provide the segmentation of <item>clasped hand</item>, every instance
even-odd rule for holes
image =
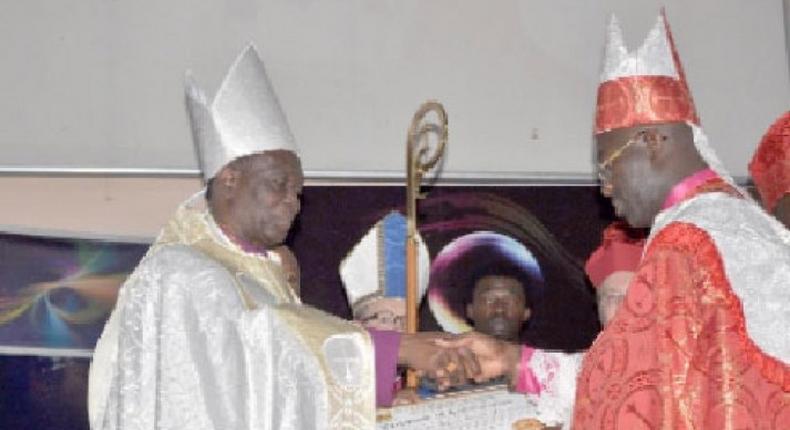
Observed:
[[[515,382],[521,347],[474,331],[460,336],[437,332],[423,332],[403,335],[399,352],[399,363],[417,371],[418,375],[426,376],[435,380],[439,389],[444,390],[450,387],[465,384],[471,382],[480,383],[505,375]]]

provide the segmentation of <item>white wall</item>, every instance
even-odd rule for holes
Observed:
[[[184,69],[191,68],[200,82],[212,92],[235,56],[249,39],[257,43],[300,145],[306,170],[402,171],[405,131],[417,104],[430,97],[443,101],[449,113],[451,139],[445,172],[557,172],[567,176],[590,174],[590,132],[605,23],[611,10],[620,16],[627,42],[635,46],[652,26],[660,4],[664,2],[704,126],[732,172],[741,176],[757,140],[777,115],[790,106],[790,87],[781,0],[676,0],[654,1],[612,0],[588,1],[570,0],[494,1],[450,0],[84,0],[73,2],[29,0],[5,3],[0,17],[0,95],[0,167],[60,167],[195,169],[183,105],[182,82]]]
[[[178,205],[203,187],[199,178],[98,177],[0,177],[0,200],[3,204],[3,209],[0,213],[0,232],[38,233],[73,236],[86,236],[137,238],[154,238],[162,227],[172,216]]]
[[[783,0],[784,10],[785,29],[786,45],[786,53],[788,57],[788,67],[790,70],[790,0]]]

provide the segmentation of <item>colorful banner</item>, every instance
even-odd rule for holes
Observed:
[[[0,353],[65,356],[81,355],[89,356],[109,314],[114,305],[119,287],[149,248],[147,244],[85,239],[25,235],[2,233],[0,237]]]

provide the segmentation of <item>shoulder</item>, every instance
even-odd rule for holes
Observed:
[[[728,237],[737,236],[740,241],[754,241],[768,243],[781,242],[784,235],[776,220],[750,199],[736,197],[723,193],[704,193],[657,217],[655,229],[659,231],[673,222],[684,222],[693,224],[717,237]]]
[[[776,220],[765,212],[751,200],[735,197],[721,193],[707,193],[699,196],[679,206],[659,215],[654,226],[646,254],[658,251],[676,251],[710,259],[716,257],[724,258],[730,265],[735,261],[747,262],[749,267],[772,263],[776,266],[785,265],[790,266],[790,232]]]
[[[696,289],[706,279],[705,285],[728,285],[722,254],[708,231],[692,223],[676,221],[667,225],[654,235],[648,244],[634,280],[628,290],[628,294],[638,291],[644,292],[660,285],[663,291],[672,291],[681,295],[685,295]],[[634,285],[640,286],[634,289]]]
[[[145,258],[145,262],[158,265],[167,264],[190,265],[220,265],[217,262],[196,249],[186,245],[180,244],[172,244],[159,247],[151,251]]]
[[[693,256],[702,255],[713,253],[718,254],[715,243],[709,233],[704,229],[694,223],[682,221],[675,221],[666,225],[651,238],[645,253],[645,258],[658,254],[673,254]]]
[[[673,252],[692,254],[696,254],[703,250],[716,247],[712,238],[707,231],[694,223],[683,221],[675,221],[666,225],[652,237],[647,246],[646,255],[658,251]]]
[[[179,244],[161,246],[148,254],[141,264],[154,267],[160,270],[162,274],[176,274],[187,273],[198,274],[208,272],[228,273],[227,269],[219,262],[200,251],[190,246]]]
[[[135,271],[133,278],[148,280],[147,284],[153,283],[171,289],[181,286],[187,288],[191,291],[200,291],[202,285],[225,285],[232,286],[233,276],[221,263],[196,249],[186,245],[178,244],[162,246],[151,251],[143,260]]]

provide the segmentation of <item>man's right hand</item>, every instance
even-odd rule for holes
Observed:
[[[504,341],[476,332],[470,332],[453,338],[436,339],[437,345],[448,348],[467,349],[473,353],[480,367],[480,371],[474,380],[479,383],[504,375],[509,377],[511,386],[515,386],[518,379],[519,366],[522,346]]]
[[[401,343],[399,351],[399,364],[406,366],[415,370],[420,374],[436,380],[439,389],[443,390],[455,385],[464,384],[468,379],[479,380],[481,372],[480,365],[476,356],[470,349],[463,346],[455,347],[441,346],[440,341],[448,341],[455,336],[445,333],[439,333],[424,332],[413,334],[404,334],[401,338]]]

